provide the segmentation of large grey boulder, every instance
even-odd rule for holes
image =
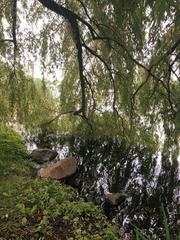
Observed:
[[[48,162],[53,160],[57,157],[58,153],[56,151],[49,149],[46,148],[42,149],[37,149],[33,150],[31,154],[30,155],[30,156],[33,160],[39,164],[44,164],[42,163]]]
[[[72,175],[76,172],[77,168],[77,163],[75,158],[73,157],[68,157],[64,159],[62,159],[60,160],[55,163],[48,166],[44,168],[41,168],[39,172],[39,176],[44,178],[48,178],[48,177],[53,179],[57,179],[58,180]]]

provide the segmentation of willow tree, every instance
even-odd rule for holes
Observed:
[[[14,70],[18,67],[23,68],[27,67],[27,63],[33,57],[38,60],[44,73],[52,73],[57,68],[61,68],[63,72],[63,79],[59,85],[60,98],[59,111],[48,122],[49,124],[56,120],[67,131],[74,129],[81,129],[77,126],[85,126],[85,131],[89,128],[97,134],[109,134],[122,136],[133,142],[157,142],[157,127],[163,124],[163,131],[166,137],[166,145],[171,148],[178,145],[178,131],[180,127],[179,98],[180,93],[179,78],[178,79],[180,60],[180,6],[177,0],[164,1],[160,0],[120,0],[97,1],[93,0],[33,0],[29,1],[19,0],[4,0],[0,2],[1,13],[0,17],[1,21],[0,47],[2,58],[11,65]]]

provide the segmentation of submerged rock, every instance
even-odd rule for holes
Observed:
[[[33,150],[31,154],[30,155],[30,156],[33,160],[39,164],[42,164],[46,162],[53,161],[57,156],[59,154],[55,151],[50,149],[45,148],[43,149],[37,149]]]
[[[41,177],[49,178],[47,177],[49,177],[53,179],[57,179],[58,180],[74,174],[76,172],[77,168],[77,163],[75,158],[73,157],[68,157],[64,159],[62,159],[60,160],[53,164],[52,164],[45,168],[41,168],[38,174]]]
[[[113,205],[117,205],[118,203],[118,201],[120,197],[120,193],[108,193],[104,195],[104,198],[105,200]]]
[[[106,201],[113,205],[117,205],[123,202],[127,199],[128,195],[126,193],[122,192],[118,192],[116,193],[108,193],[104,194],[104,197],[105,201]]]

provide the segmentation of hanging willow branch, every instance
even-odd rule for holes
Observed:
[[[14,54],[14,69],[15,67],[16,60],[17,44],[16,34],[17,18],[17,0],[13,0],[12,11],[12,40],[14,47],[14,52],[13,50]]]
[[[50,10],[65,18],[69,22],[73,34],[73,38],[77,49],[77,55],[79,67],[79,71],[81,88],[81,105],[80,109],[74,112],[75,115],[82,115],[86,119],[86,110],[87,106],[86,99],[86,88],[87,82],[83,73],[84,70],[82,53],[83,55],[83,49],[84,49],[103,63],[106,68],[110,73],[112,69],[108,65],[101,55],[98,54],[89,47],[83,40],[82,34],[80,33],[79,26],[79,22],[86,27],[90,34],[92,41],[99,40],[104,42],[108,42],[113,50],[115,50],[116,46],[124,50],[128,56],[130,60],[138,66],[146,71],[148,76],[144,82],[137,88],[133,95],[133,100],[132,102],[134,105],[135,97],[140,90],[148,81],[151,77],[161,84],[166,91],[168,95],[168,101],[170,105],[172,110],[174,111],[172,101],[170,97],[170,90],[162,79],[154,74],[153,67],[158,65],[162,60],[174,52],[174,50],[178,47],[180,43],[180,39],[177,40],[167,51],[155,64],[149,67],[149,68],[140,62],[135,58],[131,54],[128,49],[121,40],[104,35],[100,36],[96,31],[91,24],[72,11],[64,7],[57,3],[53,0],[37,0],[42,4]],[[85,4],[80,0],[78,0],[85,12],[89,20],[91,21],[91,19],[86,8]],[[113,108],[116,104],[116,97],[114,96]],[[115,83],[114,85],[114,94],[115,92]],[[97,28],[99,26],[95,24]]]
[[[16,35],[17,19],[17,0],[12,0],[11,16],[12,18],[12,31],[11,29],[12,35],[12,39],[8,38],[10,39],[1,39],[0,42],[8,42],[13,43],[13,54],[14,60],[13,64],[15,69],[16,54],[17,50],[17,42]]]
[[[78,22],[78,20],[84,23],[89,29],[93,37],[95,33],[90,24],[89,24],[74,13],[73,12],[58,4],[52,0],[37,0],[41,3],[46,7],[59,15],[64,17],[69,23],[70,24],[73,35],[73,38],[76,45],[77,51],[77,55],[79,67],[79,73],[81,88],[81,105],[80,109],[74,112],[74,115],[80,115],[82,112],[82,116],[85,117],[86,117],[86,92],[85,90],[86,86],[85,79],[83,73],[83,68],[82,47],[80,32]]]

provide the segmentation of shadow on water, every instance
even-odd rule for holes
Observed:
[[[178,163],[176,159],[171,159],[167,156],[163,155],[161,157],[148,153],[146,149],[141,146],[129,147],[123,140],[114,138],[100,138],[84,139],[67,136],[55,136],[51,135],[47,136],[40,135],[32,140],[40,147],[54,146],[60,152],[65,149],[65,153],[70,153],[76,156],[78,163],[78,172],[72,177],[70,177],[64,181],[76,188],[81,196],[88,200],[92,201],[103,207],[105,213],[110,220],[117,219],[119,226],[123,226],[125,235],[131,233],[134,225],[145,232],[152,239],[165,239],[164,235],[165,233],[163,219],[163,214],[162,207],[164,207],[168,219],[169,227],[172,236],[177,233],[177,211],[178,177]],[[115,206],[106,203],[102,195],[102,191],[117,192],[125,191],[129,197],[123,202]]]

